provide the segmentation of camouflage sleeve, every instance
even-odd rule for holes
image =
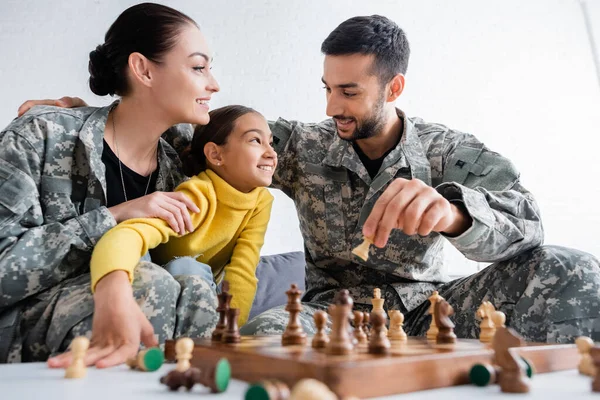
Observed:
[[[446,137],[443,159],[443,183],[436,188],[446,199],[459,204],[471,217],[473,221],[472,226],[464,233],[456,237],[445,237],[469,259],[485,262],[493,262],[509,258],[523,251],[540,245],[543,241],[543,230],[539,208],[532,194],[521,185],[518,172],[510,160],[488,149],[471,135],[449,132]]]
[[[174,148],[179,156],[185,148],[190,144],[193,137],[193,126],[189,124],[179,124],[173,126],[163,133],[162,138]]]
[[[294,144],[293,132],[297,123],[287,121],[281,118],[276,121],[269,121],[269,125],[274,137],[274,147],[278,156],[278,164],[273,179],[272,187],[282,190],[289,198],[293,196],[293,185],[297,175],[297,157]]]
[[[0,309],[41,291],[53,286],[74,273],[83,264],[78,260],[82,256],[81,251],[90,252],[98,239],[109,229],[115,225],[115,219],[105,206],[65,221],[48,221],[44,216],[39,194],[41,175],[41,160],[31,143],[15,132],[5,130],[0,136]],[[68,257],[70,262],[61,262]],[[68,205],[55,204],[59,207]]]

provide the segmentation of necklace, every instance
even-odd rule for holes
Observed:
[[[128,200],[128,199],[124,182],[122,167],[122,164],[120,159],[119,150],[116,131],[115,126],[115,124],[114,119],[115,121],[114,114],[112,116],[112,121],[113,133],[118,162],[120,175],[125,202],[129,201]],[[146,189],[144,193],[144,197],[148,192],[149,186],[153,173],[150,173],[147,184]]]

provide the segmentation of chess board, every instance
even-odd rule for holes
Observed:
[[[255,382],[265,379],[278,379],[291,386],[303,378],[313,378],[322,381],[339,396],[353,396],[367,398],[465,384],[469,383],[468,374],[473,364],[492,361],[494,351],[477,340],[459,339],[455,345],[437,345],[422,338],[409,338],[406,343],[392,342],[391,355],[368,355],[366,344],[357,346],[353,354],[339,356],[327,355],[323,349],[312,349],[310,336],[306,345],[281,346],[281,336],[243,336],[239,344],[214,343],[209,339],[196,339],[192,362],[197,368],[213,363],[224,356],[231,364],[233,377],[248,382]],[[536,374],[554,371],[576,368],[579,361],[578,353],[575,345],[528,344],[515,350],[532,364]],[[175,361],[174,341],[166,341],[166,359]]]

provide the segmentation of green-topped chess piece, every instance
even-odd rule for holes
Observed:
[[[157,370],[163,365],[164,361],[164,354],[160,348],[149,348],[139,352],[136,357],[131,358],[127,360],[127,364],[130,368],[139,370],[152,372]]]

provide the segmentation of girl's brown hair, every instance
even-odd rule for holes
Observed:
[[[181,158],[183,165],[183,172],[190,177],[194,176],[207,169],[206,157],[204,152],[204,148],[207,143],[212,142],[218,145],[224,145],[232,131],[234,130],[237,119],[248,113],[259,113],[251,108],[239,105],[230,105],[213,110],[209,112],[210,120],[207,125],[196,126],[191,144],[182,152]]]

